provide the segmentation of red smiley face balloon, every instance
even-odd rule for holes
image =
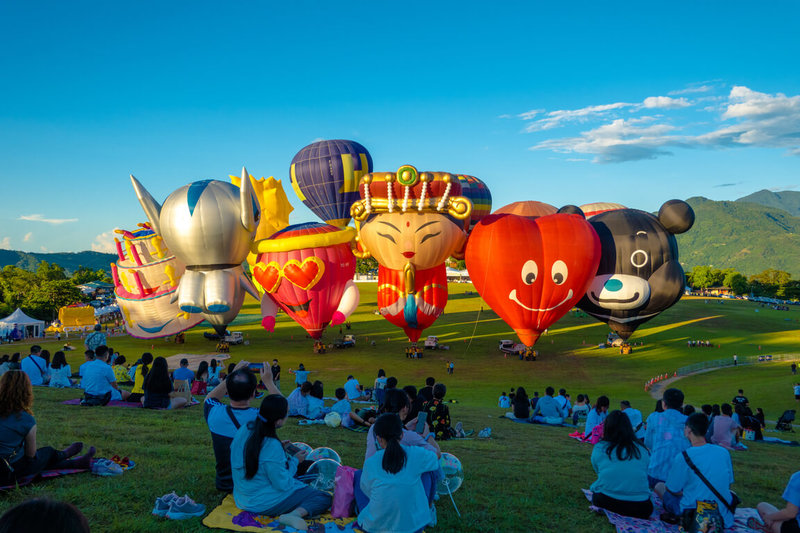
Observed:
[[[466,266],[476,289],[489,306],[516,332],[520,340],[529,347],[534,345],[540,334],[568,312],[583,296],[597,271],[601,249],[600,240],[591,225],[580,215],[559,213],[533,219],[511,214],[485,216],[472,231],[466,249]]]

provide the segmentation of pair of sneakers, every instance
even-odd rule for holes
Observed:
[[[202,516],[205,514],[206,509],[204,505],[195,502],[186,494],[180,498],[174,491],[156,499],[155,505],[151,513],[156,516],[177,520],[185,519]]]

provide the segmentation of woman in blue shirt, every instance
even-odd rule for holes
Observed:
[[[392,413],[385,413],[378,418],[373,426],[379,451],[366,460],[360,482],[360,487],[369,499],[369,503],[362,509],[358,516],[359,527],[368,532],[392,531],[398,533],[412,533],[422,531],[433,519],[429,501],[431,495],[427,494],[421,478],[423,473],[438,468],[438,459],[435,453],[422,447],[402,445],[403,427],[399,415]]]
[[[299,462],[305,458],[306,452],[300,451],[291,456],[284,447],[287,443],[280,441],[275,431],[285,423],[288,413],[288,402],[283,396],[276,394],[265,396],[256,419],[238,430],[231,445],[231,461],[233,484],[233,496],[237,507],[250,512],[274,516],[279,515],[278,522],[302,530],[308,529],[304,517],[317,515],[329,509],[331,504],[331,497],[326,493],[311,488],[295,478]]]
[[[50,364],[49,371],[51,377],[49,384],[50,387],[65,388],[72,387],[73,384],[70,378],[71,376],[71,369],[69,364],[67,364],[63,351],[56,351],[53,357],[52,363]]]
[[[597,402],[595,406],[587,415],[584,432],[584,439],[590,439],[593,429],[598,425],[604,422],[606,418],[608,409],[610,404],[610,399],[606,396],[600,396],[597,400]]]
[[[591,463],[599,478],[590,487],[593,493],[592,501],[594,505],[622,515],[645,519],[649,518],[653,510],[648,483],[647,472],[650,456],[648,450],[638,442],[629,419],[622,411],[615,410],[605,418],[603,439],[595,445],[591,457]]]

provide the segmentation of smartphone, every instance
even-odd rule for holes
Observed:
[[[252,370],[259,370],[264,368],[264,364],[263,362],[261,363],[251,363],[249,364],[249,368]]]
[[[427,412],[422,412],[418,413],[417,424],[415,430],[418,434],[423,434],[425,426],[427,417]]]
[[[292,456],[293,456],[301,450],[302,449],[292,443],[289,444],[285,446],[285,448],[288,453]]]

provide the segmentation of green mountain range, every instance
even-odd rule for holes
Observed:
[[[772,268],[789,272],[795,280],[800,278],[800,217],[794,216],[782,208],[762,205],[755,200],[774,201],[772,197],[762,193],[776,194],[768,191],[762,191],[736,201],[715,201],[700,197],[694,197],[687,200],[695,211],[696,221],[692,229],[684,234],[676,236],[679,246],[680,260],[686,271],[697,265],[711,265],[717,268],[734,268],[747,276]],[[786,192],[778,194],[784,197],[785,205],[790,208],[793,199],[786,202]],[[800,194],[792,192],[787,198]]]
[[[116,254],[111,254],[88,251],[73,253],[69,252],[59,253],[31,253],[19,251],[0,249],[0,268],[9,265],[14,265],[27,270],[34,271],[41,260],[60,265],[70,275],[80,266],[96,269],[102,269],[110,273],[110,264],[117,259]]]
[[[794,191],[789,191],[775,192],[764,189],[750,195],[737,199],[736,202],[746,202],[759,204],[764,206],[783,210],[794,216],[800,216],[800,192]]]

